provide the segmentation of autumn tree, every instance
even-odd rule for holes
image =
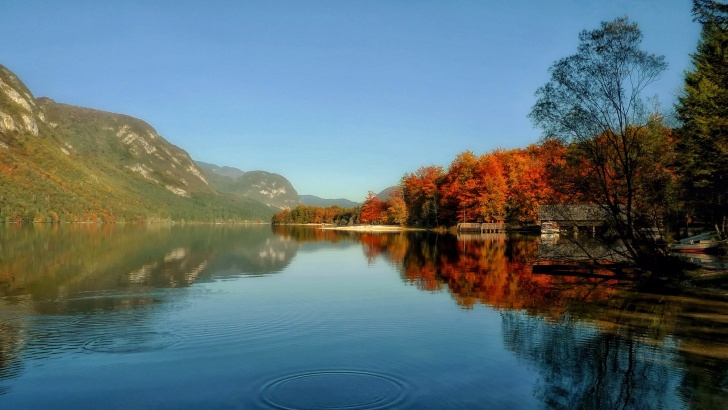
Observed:
[[[660,133],[647,132],[646,128],[651,114],[642,97],[645,88],[655,81],[667,66],[663,57],[648,53],[640,49],[642,34],[638,27],[625,17],[602,23],[599,29],[581,32],[579,36],[580,43],[576,54],[560,59],[550,67],[551,80],[536,91],[537,100],[529,116],[537,126],[543,129],[545,138],[556,138],[574,148],[575,157],[585,169],[583,197],[604,209],[610,217],[608,222],[621,240],[623,256],[645,270],[653,272],[664,268],[664,255],[652,239],[645,234],[651,226],[648,219],[637,213],[637,207],[647,173],[643,172],[644,160],[654,142],[648,139],[661,137]]]
[[[370,223],[381,223],[385,218],[386,205],[383,201],[379,199],[373,191],[369,191],[368,195],[361,209],[360,221],[365,224]]]
[[[728,226],[728,10],[728,6],[715,1],[695,0],[693,10],[696,19],[703,26],[696,53],[692,55],[693,69],[685,74],[684,90],[677,103],[676,110],[683,126],[679,129],[679,165],[682,185],[688,212],[703,221],[720,226],[724,232]]]
[[[438,216],[440,201],[439,184],[444,174],[442,167],[436,166],[420,167],[414,174],[407,174],[401,179],[400,186],[404,201],[407,207],[408,219],[408,224],[416,226],[438,226]]]
[[[508,197],[508,189],[503,160],[503,152],[496,150],[495,152],[482,156],[478,162],[478,166],[476,172],[481,190],[477,204],[477,213],[481,221],[490,216],[504,216]]]
[[[397,189],[393,191],[390,197],[386,202],[386,215],[387,223],[402,226],[407,223],[408,215],[407,207],[402,194],[401,189]]]
[[[550,150],[537,145],[532,145],[524,149],[516,149],[504,152],[504,159],[505,173],[507,180],[509,193],[506,206],[506,215],[510,221],[522,223],[534,223],[538,218],[538,206],[551,203],[558,202],[554,193],[549,165],[553,167],[558,166],[562,161],[562,151]],[[553,141],[546,141],[543,145],[550,145],[550,148],[558,148]]]
[[[479,159],[470,150],[457,155],[449,167],[446,174],[443,176],[440,189],[441,195],[441,215],[445,222],[451,224],[459,222],[470,222],[477,219],[478,211],[478,199],[482,190],[477,177],[478,165]]]

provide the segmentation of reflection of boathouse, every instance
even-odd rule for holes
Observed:
[[[589,228],[593,231],[600,227],[604,226],[608,217],[606,212],[597,205],[541,205],[538,209],[538,215],[540,223],[556,223],[561,229],[568,228],[577,230],[583,228]]]

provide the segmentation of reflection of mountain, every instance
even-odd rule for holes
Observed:
[[[210,279],[213,271],[217,277],[229,274],[265,274],[279,271],[288,265],[297,251],[297,243],[272,234],[268,226],[164,226],[148,225],[143,226],[125,225],[25,225],[0,227],[0,289],[1,295],[30,294],[34,300],[64,299],[71,294],[121,288],[136,289],[186,286],[200,279]]]
[[[298,249],[298,242],[272,234],[270,226],[250,226],[88,225],[36,225],[0,225],[0,395],[3,390],[2,381],[17,376],[30,358],[40,360],[60,351],[66,346],[88,346],[89,339],[107,330],[110,334],[122,326],[130,339],[118,340],[111,335],[96,342],[92,347],[104,349],[140,349],[164,345],[168,340],[160,340],[153,325],[147,318],[152,311],[149,306],[179,303],[180,294],[165,292],[171,288],[186,287],[195,282],[218,279],[230,276],[267,274],[281,271],[290,263]]]
[[[289,264],[297,252],[299,245],[294,241],[273,234],[269,226],[243,227],[228,226],[224,231],[215,236],[208,249],[212,251],[214,256],[211,260],[207,270],[215,274],[214,279],[222,276],[235,275],[259,275],[280,272]]]

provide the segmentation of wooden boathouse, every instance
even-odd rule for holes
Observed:
[[[576,231],[584,228],[588,228],[594,231],[599,227],[603,227],[608,219],[606,211],[598,205],[593,205],[582,204],[578,205],[541,205],[538,209],[538,215],[539,223],[555,223],[562,228],[570,228]]]
[[[478,223],[457,223],[457,232],[464,232],[493,233],[506,232],[506,225],[503,217],[494,217],[492,216],[488,218],[488,222]]]

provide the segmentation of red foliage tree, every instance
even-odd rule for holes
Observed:
[[[361,209],[360,221],[365,224],[370,223],[381,223],[385,218],[385,213],[387,208],[385,203],[379,199],[373,191],[369,191],[368,195]]]

